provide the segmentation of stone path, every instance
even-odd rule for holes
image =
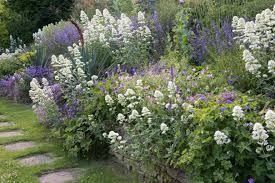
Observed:
[[[20,159],[19,160],[20,163],[26,166],[33,166],[45,164],[53,162],[56,159],[51,156],[52,155],[46,154],[37,154],[39,155],[34,155],[30,156]]]
[[[39,178],[40,183],[66,183],[66,182],[75,180],[77,176],[76,175],[76,171],[73,169],[66,169],[64,170],[57,170],[53,172],[48,172],[42,173],[42,174]],[[36,155],[31,155],[18,159],[19,163],[23,165],[28,167],[51,163],[58,159],[58,158],[53,155],[54,154],[34,154]],[[2,146],[5,150],[10,151],[14,151],[12,152],[18,151],[27,150],[25,149],[36,147],[36,145],[38,145],[31,141],[20,141],[22,142],[18,142],[7,144]],[[22,130],[15,130],[13,131],[8,131],[0,132],[0,138],[4,138],[21,136],[24,135],[24,134]],[[12,122],[6,122],[5,120],[5,116],[1,115],[0,116],[0,128],[12,126],[16,124]]]
[[[8,151],[17,151],[24,150],[30,148],[35,147],[35,143],[31,141],[28,141],[24,142],[18,142],[6,145],[3,146],[4,149]]]
[[[23,132],[20,130],[17,130],[13,131],[9,131],[5,132],[7,131],[1,132],[0,133],[0,138],[11,137],[19,136],[23,135]]]
[[[73,170],[60,170],[60,171],[49,173],[46,174],[41,176],[39,179],[41,183],[63,183],[65,182],[74,180],[75,175],[74,174]]]

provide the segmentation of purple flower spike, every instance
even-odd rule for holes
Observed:
[[[171,66],[170,71],[170,72],[171,80],[175,79],[174,78],[174,70]]]
[[[244,106],[243,109],[249,109],[249,106]]]
[[[220,109],[220,112],[224,112],[225,110],[224,106],[223,108],[222,106]]]
[[[205,101],[206,99],[206,97],[205,96],[201,96],[199,99],[202,101]]]
[[[254,179],[253,178],[249,178],[248,181],[248,183],[254,183]]]

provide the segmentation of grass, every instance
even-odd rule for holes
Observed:
[[[82,169],[80,178],[73,182],[78,183],[111,183],[131,183],[138,182],[134,176],[125,174],[120,166],[114,164],[109,161],[81,161],[66,156],[66,154],[63,150],[62,145],[58,140],[51,138],[50,131],[44,128],[36,122],[36,118],[30,106],[15,103],[6,100],[0,99],[0,114],[6,115],[6,119],[0,119],[0,121],[11,121],[16,123],[16,125],[11,127],[0,127],[0,132],[20,129],[24,132],[23,136],[7,138],[0,138],[0,178],[0,182],[7,183],[13,182],[14,183],[39,183],[38,176],[45,172],[53,171],[57,169],[72,168],[76,167]],[[32,167],[24,167],[17,162],[16,159],[34,154],[40,154],[42,153],[52,153],[61,158],[51,163]],[[13,152],[5,151],[1,146],[1,145],[16,142],[19,141],[34,141],[38,146],[21,151]]]

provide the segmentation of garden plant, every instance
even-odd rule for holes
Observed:
[[[0,147],[0,161],[4,168],[0,167],[0,179],[3,183],[10,182],[45,182],[47,175],[61,177],[63,181],[110,183],[115,182],[206,183],[275,183],[275,1],[269,0],[125,0],[112,0],[50,1],[44,0],[39,3],[23,6],[27,1],[0,1],[0,34],[0,146],[28,140],[43,143],[43,136],[48,136],[46,144],[40,148],[16,152],[10,155]],[[54,163],[32,166],[29,172],[20,169],[22,159],[29,154],[37,154],[54,152],[64,159]],[[10,133],[21,135],[25,131],[29,133],[27,137],[1,138]],[[19,26],[31,23],[29,28],[20,27],[16,32],[9,27]],[[27,117],[21,123],[16,109]],[[118,171],[115,161],[124,172]],[[2,114],[12,119],[1,118]],[[64,169],[63,176],[57,173]],[[97,173],[90,173],[94,167]],[[82,170],[75,173],[76,167]],[[32,120],[33,124],[28,123],[27,119]],[[45,147],[52,145],[49,150]],[[32,106],[32,110],[27,105]]]

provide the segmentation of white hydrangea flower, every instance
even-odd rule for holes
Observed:
[[[275,61],[273,60],[269,60],[268,63],[268,72],[272,74],[273,75],[275,75]]]
[[[262,55],[266,55],[275,51],[275,46],[274,48],[275,43],[274,39],[275,35],[275,12],[269,9],[267,9],[256,15],[255,21],[246,22],[243,18],[233,17],[232,25],[234,34],[236,32],[234,39],[239,43],[241,48],[245,48],[243,55],[243,59],[245,62],[245,66],[246,70],[258,78],[261,78],[262,73],[267,71],[274,76],[275,71],[274,66],[274,61],[270,60],[268,63]],[[263,78],[268,78],[267,73],[263,73]]]
[[[105,138],[108,137],[107,133],[105,132],[101,135]]]
[[[119,134],[113,131],[110,131],[108,135],[108,137],[111,141],[112,145],[114,143],[119,139],[120,139],[121,135],[120,137]]]
[[[87,82],[87,85],[90,87],[94,85],[94,81],[92,80],[91,80]]]
[[[108,106],[112,106],[114,103],[114,102],[111,96],[110,95],[106,95],[105,98],[105,100]]]
[[[261,67],[261,65],[258,61],[256,58],[255,60],[255,58],[249,50],[244,50],[243,53],[243,59],[246,63],[245,62],[245,67],[247,71],[254,75],[256,75]]]
[[[142,116],[145,117],[151,116],[151,112],[150,111],[147,107],[143,107],[142,110]]]
[[[156,90],[154,94],[154,97],[157,98],[155,99],[159,101],[163,100],[164,96],[162,92],[158,90]]]
[[[172,109],[171,110],[178,108],[178,104],[175,103],[175,104],[168,103],[164,106],[168,109]]]
[[[273,132],[275,131],[275,112],[271,111],[273,110],[268,110],[265,115],[265,122],[267,126],[266,127]]]
[[[266,147],[266,151],[270,152],[274,150],[274,146],[270,145],[267,145]]]
[[[220,131],[216,131],[214,135],[214,139],[218,145],[221,145],[230,143],[231,141],[228,137],[228,136],[224,134],[224,133]]]
[[[78,91],[82,89],[82,88],[81,84],[78,85],[74,88]]]
[[[267,133],[267,132],[262,125],[263,124],[258,123],[255,123],[253,127],[252,137],[253,139],[258,141],[258,144],[262,145],[266,145],[267,144],[267,140],[269,136]]]
[[[129,120],[134,120],[141,117],[140,116],[140,115],[137,110],[132,110],[130,117],[129,115]]]
[[[161,123],[160,128],[160,129],[162,132],[162,134],[165,134],[169,129],[169,128],[165,123]]]
[[[136,83],[136,88],[141,89],[143,88],[143,84],[142,80],[137,80]]]
[[[94,75],[90,78],[95,81],[99,78],[98,77],[97,75]]]
[[[239,120],[245,116],[244,113],[244,112],[240,106],[235,106],[232,111],[233,112],[232,115],[234,118],[234,120]]]
[[[183,109],[189,112],[193,112],[194,110],[194,106],[188,103],[183,103],[182,105]]]
[[[169,90],[170,94],[174,94],[176,90],[176,86],[174,82],[173,81],[169,81],[168,84],[168,92]]]
[[[126,97],[125,99],[124,95],[120,94],[118,94],[118,103],[122,105],[123,106],[127,105],[126,104]]]
[[[135,99],[135,96],[136,94],[133,89],[127,89],[124,95],[128,98],[126,99]]]
[[[117,120],[121,125],[126,119],[126,117],[121,113],[120,112],[117,116]]]

